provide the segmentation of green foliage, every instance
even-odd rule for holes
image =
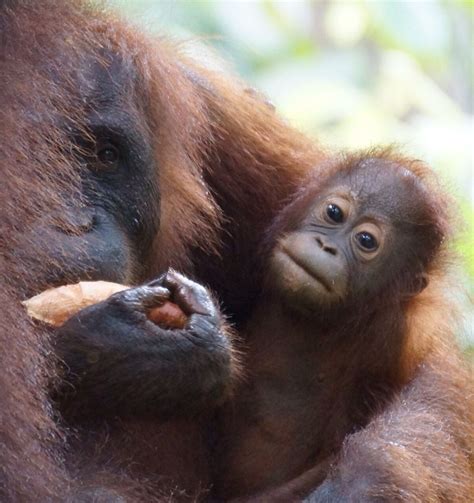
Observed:
[[[460,236],[456,243],[456,246],[465,263],[465,269],[471,279],[470,286],[471,292],[474,296],[474,283],[471,278],[474,278],[474,210],[471,203],[470,205],[468,201],[461,201],[461,209],[464,223],[464,227]]]

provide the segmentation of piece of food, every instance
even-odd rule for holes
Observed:
[[[59,326],[79,311],[84,308],[102,301],[106,299],[115,293],[125,290],[130,287],[120,284],[102,281],[85,281],[77,283],[49,289],[23,302],[27,309],[28,315],[34,319],[39,320],[54,326]]]
[[[29,316],[35,319],[57,327],[62,325],[63,323],[82,309],[105,300],[113,294],[130,288],[129,286],[103,281],[84,281],[78,283],[49,289],[23,302],[27,310]],[[152,308],[147,314],[150,320],[163,328],[179,329],[184,327],[187,321],[187,317],[178,305],[166,300],[162,305]]]

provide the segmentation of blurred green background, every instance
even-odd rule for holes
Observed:
[[[265,0],[243,1],[205,1],[109,0],[109,4],[118,7],[128,19],[138,22],[154,33],[167,33],[181,40],[190,40],[189,50],[210,65],[223,66],[209,46],[235,71],[268,96],[279,112],[291,123],[328,145],[338,148],[358,149],[378,144],[397,144],[407,154],[425,160],[439,173],[455,196],[459,206],[458,212],[464,222],[455,245],[462,257],[462,270],[458,277],[466,292],[466,332],[462,340],[472,352],[474,345],[474,316],[472,306],[474,291],[474,141],[473,98],[474,2],[469,0],[361,0],[277,1]]]

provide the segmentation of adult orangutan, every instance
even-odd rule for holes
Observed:
[[[104,279],[140,286],[171,266],[211,286],[238,325],[245,320],[259,283],[259,258],[255,251],[263,231],[311,167],[327,156],[282,121],[242,85],[202,69],[182,55],[177,46],[163,39],[149,40],[108,13],[90,6],[88,2],[5,0],[0,3],[0,79],[1,117],[0,258],[2,323],[0,330],[0,498],[4,501],[160,501],[174,486],[191,487],[197,479],[192,472],[187,480],[173,480],[175,467],[194,469],[200,462],[193,451],[194,439],[182,437],[191,415],[215,406],[225,398],[234,361],[216,306],[204,289],[181,278],[174,287],[183,303],[193,305],[202,331],[193,324],[180,335],[202,341],[189,367],[179,356],[183,355],[181,343],[164,348],[150,340],[146,327],[136,328],[134,345],[125,342],[130,318],[142,309],[153,286],[138,288],[104,314],[116,327],[116,341],[91,322],[87,331],[49,333],[27,319],[20,300],[49,286],[85,279]],[[401,391],[399,400],[346,443],[345,453],[327,484],[360,500],[374,487],[407,493],[414,484],[437,488],[464,482],[465,475],[454,463],[432,464],[433,459],[453,459],[471,444],[465,382],[449,338],[434,336],[420,352],[421,364],[416,379]],[[110,409],[99,403],[92,412],[50,400],[52,382],[61,395],[63,388],[51,347],[63,334],[69,340],[85,376],[105,356],[118,351],[132,359],[144,356],[169,379],[158,380],[148,396],[157,402],[135,412],[124,404],[110,416]],[[416,466],[417,479],[399,475],[408,462]],[[193,390],[186,386],[197,376]],[[185,354],[194,354],[187,344]]]
[[[306,139],[288,129],[267,106],[242,87],[194,67],[175,46],[163,40],[149,42],[114,19],[79,3],[21,1],[2,3],[1,12],[2,183],[1,190],[2,307],[1,434],[1,499],[9,501],[44,501],[69,498],[112,498],[114,493],[130,499],[160,500],[163,486],[195,487],[194,468],[199,466],[189,434],[183,434],[188,416],[219,403],[226,394],[234,362],[214,304],[196,285],[177,284],[174,290],[182,305],[197,295],[198,323],[181,332],[182,337],[163,342],[166,335],[136,327],[133,343],[128,341],[130,319],[135,320],[142,306],[162,295],[161,287],[146,286],[126,295],[122,304],[109,310],[101,320],[109,320],[117,340],[107,339],[107,334],[59,332],[52,337],[69,371],[91,363],[95,368],[125,354],[126,360],[115,376],[123,378],[123,366],[144,354],[140,341],[147,347],[145,358],[159,373],[147,389],[151,393],[142,408],[86,398],[95,406],[91,413],[70,399],[66,385],[74,383],[68,373],[53,395],[59,400],[52,405],[48,397],[56,368],[47,331],[29,324],[19,301],[49,286],[85,279],[105,279],[138,286],[171,266],[198,277],[208,277],[236,315],[242,312],[240,295],[230,298],[231,284],[224,283],[227,274],[235,281],[233,246],[239,249],[241,268],[249,270],[260,231],[302,175],[321,155]],[[120,397],[137,396],[140,373],[117,385]],[[189,465],[189,480],[174,480],[176,473]],[[198,270],[211,260],[216,270],[206,275]],[[249,291],[248,273],[242,280],[242,291]],[[251,200],[264,211],[249,213]],[[96,372],[95,391],[101,390],[100,372]],[[132,352],[116,346],[122,339]],[[134,425],[130,421],[131,409],[137,415]],[[117,417],[117,405],[126,418]],[[174,424],[162,424],[170,416]]]

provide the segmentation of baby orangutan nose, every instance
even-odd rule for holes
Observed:
[[[329,245],[325,242],[324,242],[322,237],[320,236],[316,236],[315,239],[321,249],[326,252],[333,255],[337,255],[337,249],[334,247]]]

